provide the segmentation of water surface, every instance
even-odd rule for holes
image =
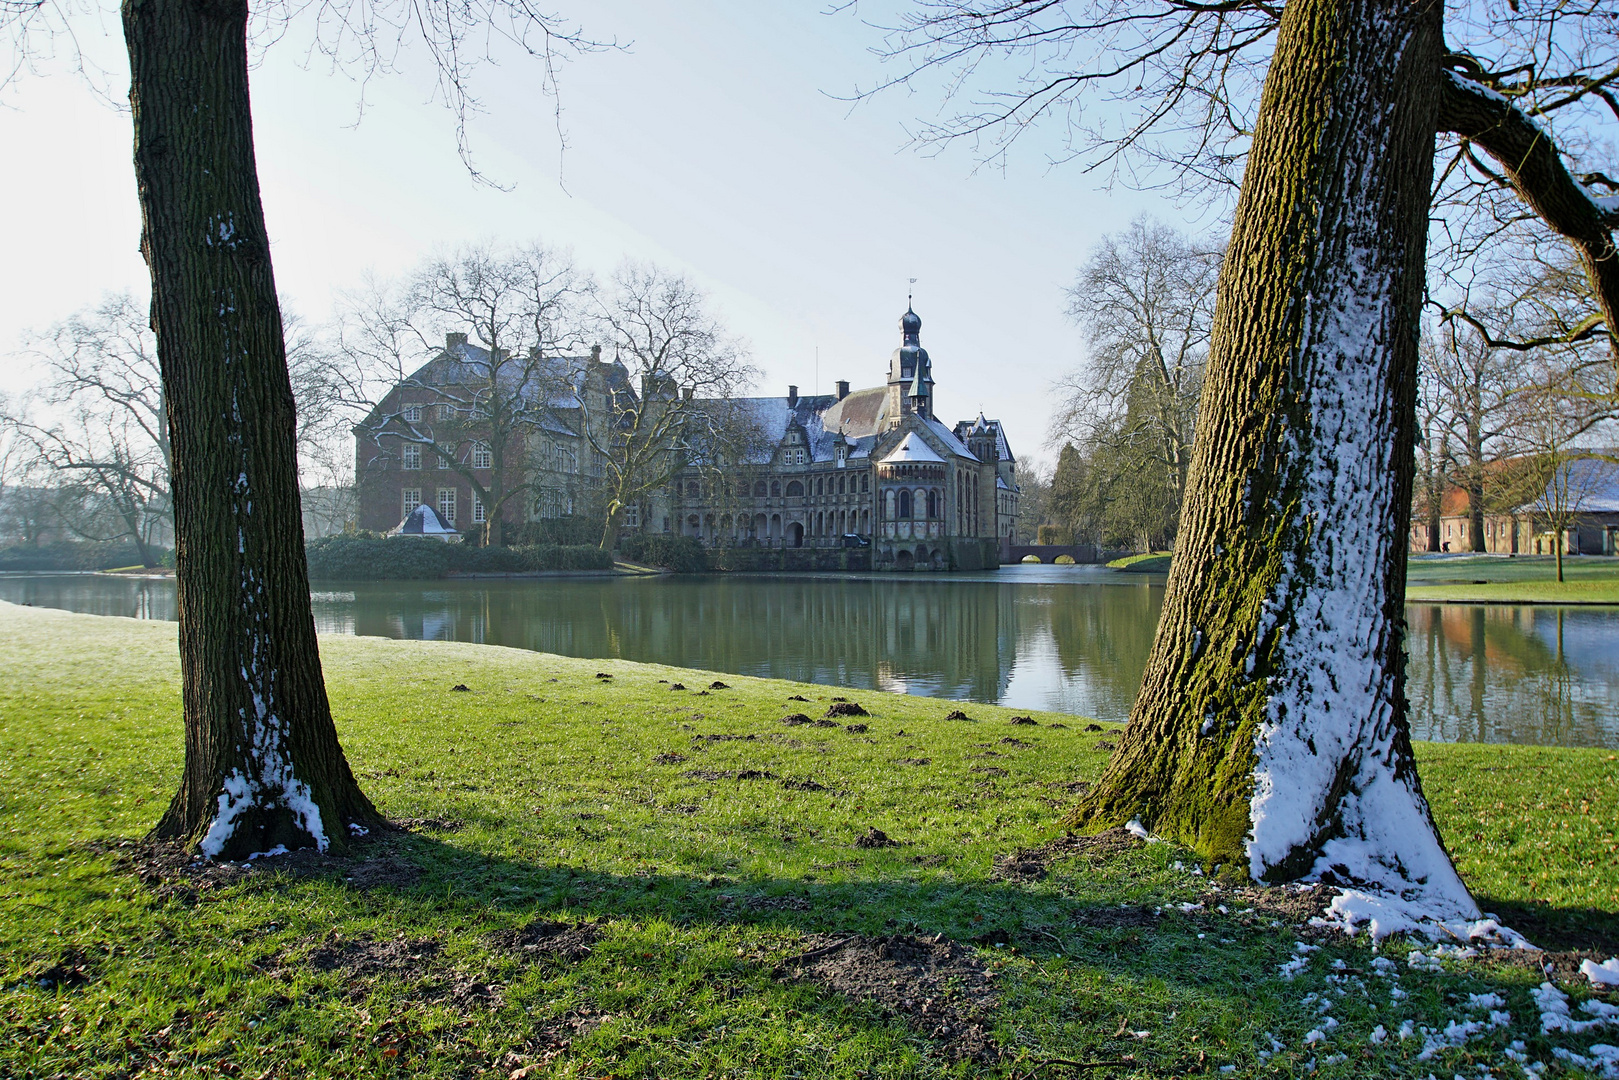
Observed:
[[[316,622],[321,632],[484,643],[591,658],[615,658],[1063,712],[1112,720],[1125,720],[1137,690],[1162,600],[1162,576],[1123,574],[1095,567],[1016,566],[978,575],[723,575],[696,577],[507,579],[322,585],[313,592]],[[1414,605],[1408,607],[1409,689],[1417,738],[1619,748],[1619,608]],[[0,599],[100,614],[171,620],[176,616],[173,581],[85,575],[0,576]]]

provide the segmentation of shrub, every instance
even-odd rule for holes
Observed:
[[[587,514],[577,514],[552,519],[506,524],[501,540],[505,546],[520,547],[559,546],[596,546],[600,541],[604,527],[602,518]]]
[[[709,562],[706,551],[695,538],[659,534],[643,534],[627,537],[619,547],[623,556],[630,561],[662,568],[678,573],[700,573],[709,570]]]
[[[139,550],[134,543],[126,540],[111,542],[63,541],[39,546],[16,546],[0,550],[0,571],[68,572],[101,570],[143,565]],[[159,566],[173,566],[173,554],[171,550],[152,546],[147,549],[156,557]]]
[[[537,545],[522,547],[480,547],[412,537],[369,539],[350,536],[336,536],[313,540],[306,545],[311,579],[373,580],[400,580],[440,578],[450,573],[515,573],[564,570],[600,570],[612,568],[612,554],[594,546]]]
[[[306,546],[310,579],[354,580],[428,579],[442,577],[459,551],[458,546],[429,538],[406,537],[371,539],[345,535],[310,540]]]

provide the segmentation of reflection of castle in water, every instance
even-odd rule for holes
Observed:
[[[737,577],[556,583],[530,582],[509,589],[475,584],[426,589],[360,585],[352,632],[385,636],[481,642],[574,656],[612,657],[724,672],[1080,713],[1120,720],[1129,713],[1156,618],[1159,590],[1136,585],[1085,590],[1088,603],[1075,604],[1070,587],[956,579],[830,578],[764,578]]]
[[[860,688],[877,688],[1116,719],[1127,717],[1153,636],[1162,590],[1146,584],[1060,583],[1007,566],[994,582],[960,577],[756,577],[363,584],[313,594],[317,626],[322,632],[486,643],[584,657],[611,657]],[[1619,607],[1552,608],[1422,605],[1407,607],[1408,692],[1416,738],[1619,747]],[[176,611],[174,581],[78,575],[0,578],[0,599],[98,614],[173,621]]]

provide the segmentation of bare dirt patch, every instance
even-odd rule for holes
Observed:
[[[807,725],[812,723],[811,719],[806,715],[801,713],[794,713],[783,717],[777,722],[790,726],[796,726]]]
[[[540,919],[511,930],[497,932],[489,936],[489,943],[498,949],[516,954],[529,961],[548,958],[574,963],[588,957],[602,933],[597,923],[584,922],[576,924]]]
[[[1092,864],[1105,861],[1121,853],[1140,846],[1145,843],[1122,827],[1089,836],[1064,835],[1040,846],[997,857],[993,860],[992,876],[1002,880],[1028,882],[1043,879],[1055,862],[1065,858],[1082,857]]]
[[[961,710],[953,710],[945,716],[944,720],[951,721],[975,722],[974,719]]]
[[[830,706],[825,716],[829,718],[846,716],[865,717],[871,715],[857,703],[835,700],[834,704]]]
[[[357,1001],[366,998],[379,978],[404,982],[406,998],[419,1002],[451,1002],[460,1008],[497,1008],[502,1003],[498,987],[445,966],[441,961],[441,945],[433,939],[399,937],[391,940],[345,939],[334,934],[302,958],[301,965],[318,972],[337,972],[344,977],[347,998]],[[276,974],[284,978],[290,974],[289,958],[284,956]]]
[[[902,846],[902,842],[891,838],[884,832],[873,827],[869,827],[866,833],[856,839],[854,846],[863,849],[872,849]]]
[[[941,936],[930,938],[902,935],[872,938],[817,935],[805,939],[805,951],[777,966],[779,980],[812,982],[847,997],[878,1006],[887,1017],[898,1018],[939,1045],[948,1059],[989,1063],[1000,1057],[985,1020],[995,1000],[991,974],[970,950]]]
[[[1015,716],[1010,719],[1009,723],[1013,725],[1026,726],[1037,726],[1037,722],[1028,716]]]
[[[686,756],[677,752],[668,752],[655,756],[652,760],[653,764],[664,765],[669,765],[682,763],[688,760]]]
[[[340,876],[345,885],[362,890],[384,887],[406,890],[419,882],[423,871],[404,857],[396,841],[397,835],[373,831],[369,836],[352,839],[346,855],[331,855],[308,849],[239,863],[209,860],[190,853],[181,843],[172,841],[129,840],[103,848],[114,853],[114,869],[137,877],[156,897],[190,906],[234,885],[284,874],[299,878]],[[434,821],[434,825],[449,831],[460,824]]]

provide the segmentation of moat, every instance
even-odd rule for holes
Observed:
[[[992,573],[941,575],[722,575],[697,577],[508,579],[320,585],[312,596],[321,632],[481,643],[585,657],[615,658],[1079,714],[1110,720],[1127,719],[1158,617],[1163,579],[1090,567],[1010,566]],[[1619,748],[1619,607],[1410,605],[1408,647],[1414,736],[1426,739]],[[101,614],[173,620],[175,604],[173,581],[86,575],[0,576],[0,600]]]

